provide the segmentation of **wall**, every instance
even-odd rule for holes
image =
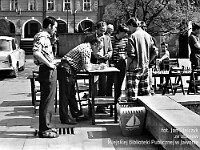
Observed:
[[[83,33],[70,33],[66,34],[59,34],[59,48],[58,53],[59,57],[60,57],[64,56],[67,52],[75,47],[81,43],[85,40],[85,37],[89,34]]]

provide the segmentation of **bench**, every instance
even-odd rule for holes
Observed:
[[[137,98],[139,99],[139,101],[145,106],[147,111],[146,118],[145,126],[148,131],[156,138],[156,140],[152,140],[150,144],[160,144],[167,150],[183,149],[186,150],[199,150],[200,148],[200,116],[183,106],[177,102],[175,101],[179,98],[175,98],[178,96],[166,97],[168,96],[141,96]],[[186,97],[185,99],[190,96],[189,95],[184,97]]]

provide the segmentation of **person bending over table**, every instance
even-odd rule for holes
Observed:
[[[98,38],[94,37],[92,40],[87,43],[83,43],[75,47],[62,57],[61,61],[57,68],[58,68],[58,72],[59,90],[60,99],[59,100],[59,106],[60,120],[62,124],[74,124],[78,123],[74,121],[69,117],[68,110],[68,106],[70,107],[70,111],[73,118],[77,118],[82,115],[81,111],[78,109],[77,102],[75,95],[76,95],[75,84],[75,78],[76,72],[85,69],[86,71],[90,71],[95,66],[90,63],[91,55],[92,54],[96,57],[98,57],[98,53],[102,46],[100,41]]]

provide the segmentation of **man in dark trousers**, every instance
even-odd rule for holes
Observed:
[[[58,134],[56,130],[51,128],[51,122],[52,114],[54,107],[54,102],[56,93],[57,73],[54,56],[52,49],[51,41],[52,35],[56,32],[57,28],[57,23],[55,18],[51,17],[48,17],[44,19],[43,24],[43,30],[36,34],[34,37],[33,51],[34,61],[36,65],[39,65],[39,77],[40,85],[41,97],[39,109],[39,137],[42,138],[54,138],[58,137]]]
[[[68,113],[68,106],[69,106],[71,114],[73,118],[77,118],[81,116],[82,114],[78,108],[77,103],[76,97],[75,82],[76,78],[75,77],[77,72],[84,69],[88,71],[96,68],[93,68],[97,65],[92,65],[90,61],[92,53],[95,57],[99,51],[101,47],[100,40],[94,37],[90,42],[80,44],[71,50],[66,54],[64,56],[61,60],[61,62],[58,66],[58,70],[59,90],[59,107],[60,119],[62,124],[76,124],[76,122],[71,118],[70,117]]]

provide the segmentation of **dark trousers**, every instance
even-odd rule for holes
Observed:
[[[48,67],[43,65],[39,67],[39,77],[40,85],[41,97],[39,109],[39,131],[42,132],[47,130],[51,128],[51,121],[52,115],[54,108],[54,103],[56,92],[57,74],[57,70],[53,70]]]
[[[76,118],[79,114],[80,116],[80,111],[79,111],[76,98],[75,81],[74,75],[69,74],[67,71],[71,70],[69,65],[67,70],[65,67],[59,67],[58,70],[59,89],[59,110],[60,118],[61,122],[63,122],[69,119],[68,110],[68,106],[70,107],[70,111],[71,113],[73,118]]]
[[[120,97],[121,93],[121,89],[122,85],[125,75],[126,68],[126,64],[125,60],[118,60],[120,61],[115,63],[115,67],[121,71],[119,72],[117,72],[116,82],[115,80],[114,82],[114,78],[113,74],[109,74],[107,80],[107,86],[106,95],[108,96],[112,96],[112,88],[113,84],[115,84],[116,96],[118,98]]]

